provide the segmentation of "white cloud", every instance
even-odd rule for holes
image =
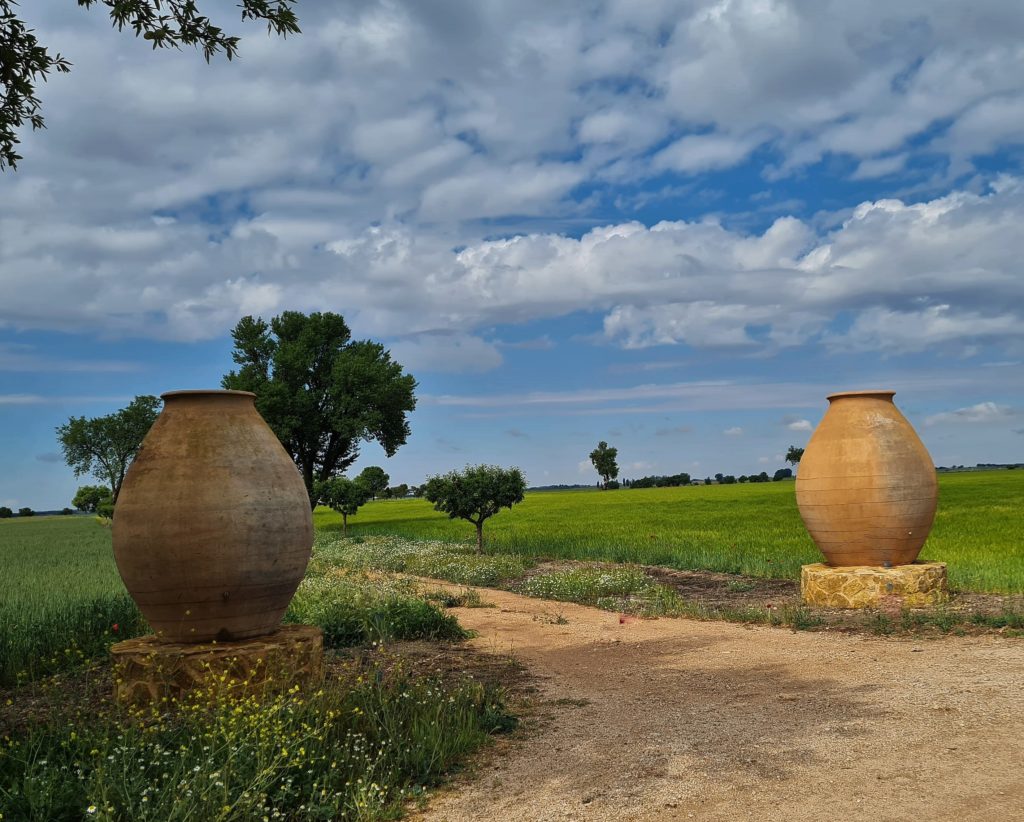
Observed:
[[[793,431],[813,431],[813,425],[809,420],[803,419],[798,419],[785,424],[787,429]]]
[[[656,154],[653,160],[654,169],[669,169],[691,174],[730,167],[744,160],[758,144],[766,140],[767,135],[735,137],[729,135],[701,134],[682,137]]]
[[[595,469],[592,463],[589,459],[578,461],[577,467],[578,473],[582,475],[594,473]]]
[[[734,437],[743,435],[744,431],[742,427],[736,426],[724,430],[723,434]]]
[[[282,41],[245,27],[241,61],[206,64],[192,52],[153,52],[146,44],[112,30],[101,8],[88,13],[55,2],[25,5],[21,12],[46,43],[75,62],[72,75],[52,78],[41,90],[49,129],[25,133],[23,170],[5,177],[0,212],[0,323],[15,328],[75,330],[187,340],[220,336],[244,313],[274,313],[286,308],[342,310],[360,335],[397,336],[441,331],[475,336],[484,328],[583,311],[600,313],[608,340],[630,347],[670,344],[775,348],[823,340],[836,349],[910,351],[933,345],[963,346],[1024,338],[1020,183],[1006,180],[988,194],[958,192],[922,203],[867,202],[826,237],[799,219],[782,218],[761,234],[749,234],[706,220],[645,226],[628,222],[564,236],[561,227],[597,212],[573,193],[613,181],[642,187],[656,173],[693,175],[741,162],[761,151],[777,153],[779,175],[834,152],[856,161],[860,179],[890,173],[925,153],[964,163],[1024,141],[1019,113],[1024,97],[1024,20],[1007,1],[936,5],[929,0],[793,3],[758,0],[633,3],[611,0],[581,14],[571,5],[531,1],[463,6],[371,1],[355,4],[305,4],[302,35]],[[848,332],[836,335],[827,327],[843,311],[854,317]],[[490,241],[517,228],[524,236]]]
[[[925,420],[925,424],[930,426],[942,423],[991,423],[1010,419],[1016,416],[1015,410],[1007,406],[999,405],[993,402],[984,402],[971,406],[962,408],[947,412],[943,412],[928,416]]]

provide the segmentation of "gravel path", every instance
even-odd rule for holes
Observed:
[[[488,653],[513,654],[539,681],[540,697],[551,718],[517,744],[503,744],[473,777],[436,795],[418,819],[451,822],[462,820],[948,820],[1024,820],[1024,642],[995,636],[906,640],[810,633],[679,619],[634,620],[587,607],[534,599],[482,588],[479,593],[498,608],[454,609],[462,625],[479,633],[471,644]]]

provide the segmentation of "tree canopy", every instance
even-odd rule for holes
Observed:
[[[317,495],[323,503],[342,515],[343,521],[343,536],[347,534],[347,516],[355,515],[360,507],[368,501],[371,495],[369,490],[360,480],[352,480],[346,477],[334,477],[319,484],[317,488]]]
[[[112,494],[109,488],[102,486],[96,486],[86,485],[79,487],[72,501],[72,505],[77,509],[89,513],[96,513],[99,506],[104,503],[113,503]]]
[[[523,501],[527,483],[519,468],[504,469],[495,465],[467,466],[463,471],[452,471],[447,474],[429,477],[423,487],[425,498],[434,504],[435,510],[445,513],[452,519],[461,518],[474,524],[477,532],[477,552],[483,551],[483,524],[489,518],[495,515],[503,508],[511,509],[513,505]]]
[[[378,342],[354,341],[342,316],[328,312],[306,315],[299,312],[285,312],[267,322],[261,318],[243,317],[233,330],[234,347],[233,358],[238,367],[222,379],[223,388],[255,392],[257,408],[300,469],[312,506],[316,501],[314,486],[344,472],[358,458],[360,442],[376,441],[390,457],[406,442],[410,430],[406,415],[416,407],[414,392],[417,384]]]
[[[14,512],[10,507],[4,506],[0,506],[0,519],[8,518],[12,517]]]
[[[153,395],[136,396],[127,407],[109,415],[88,419],[84,417],[72,417],[66,424],[56,428],[65,461],[74,471],[76,477],[90,474],[108,484],[112,503],[116,503],[126,471],[133,460],[145,436],[157,418],[161,401]]]
[[[790,463],[793,465],[797,465],[801,460],[805,450],[804,448],[799,448],[795,446],[789,446],[785,457],[785,461]]]
[[[27,122],[34,129],[45,128],[36,91],[37,82],[46,80],[50,72],[68,73],[73,65],[60,54],[51,54],[45,46],[39,43],[33,32],[15,12],[17,0],[0,0],[0,172],[7,168],[16,169],[21,156],[15,152],[19,141],[17,129]],[[207,62],[220,51],[230,60],[238,53],[239,37],[228,35],[200,11],[199,0],[77,0],[79,6],[87,9],[99,5],[107,7],[113,25],[120,31],[127,28],[150,43],[153,48],[180,48],[184,45],[201,49]],[[297,0],[238,0],[242,20],[265,20],[269,31],[282,36],[301,32],[292,6]]]
[[[604,441],[600,441],[597,446],[590,454],[590,459],[597,472],[602,478],[604,486],[607,488],[610,480],[615,479],[618,475],[619,471],[617,463],[617,448],[611,447]]]
[[[358,475],[357,480],[365,486],[370,494],[371,498],[375,499],[386,492],[391,477],[380,466],[368,466]]]

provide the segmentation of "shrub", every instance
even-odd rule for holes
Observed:
[[[286,622],[312,624],[322,627],[326,646],[343,647],[396,640],[431,639],[460,639],[468,636],[455,619],[416,594],[412,582],[392,579],[372,580],[363,576],[350,576],[339,573],[308,577],[301,583],[285,617]]]

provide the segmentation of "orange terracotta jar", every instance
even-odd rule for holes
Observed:
[[[309,499],[296,466],[255,408],[253,393],[236,391],[176,391],[162,395],[165,405],[126,475],[115,509],[113,528],[114,557],[125,586],[158,636],[175,642],[229,641],[264,635],[276,630],[303,576],[310,556],[313,534]]]
[[[873,565],[886,567],[911,563],[916,559],[932,527],[937,501],[937,481],[933,461],[911,425],[894,405],[892,391],[842,392],[828,396],[830,406],[811,438],[799,463],[795,496],[804,524],[831,566]]]

